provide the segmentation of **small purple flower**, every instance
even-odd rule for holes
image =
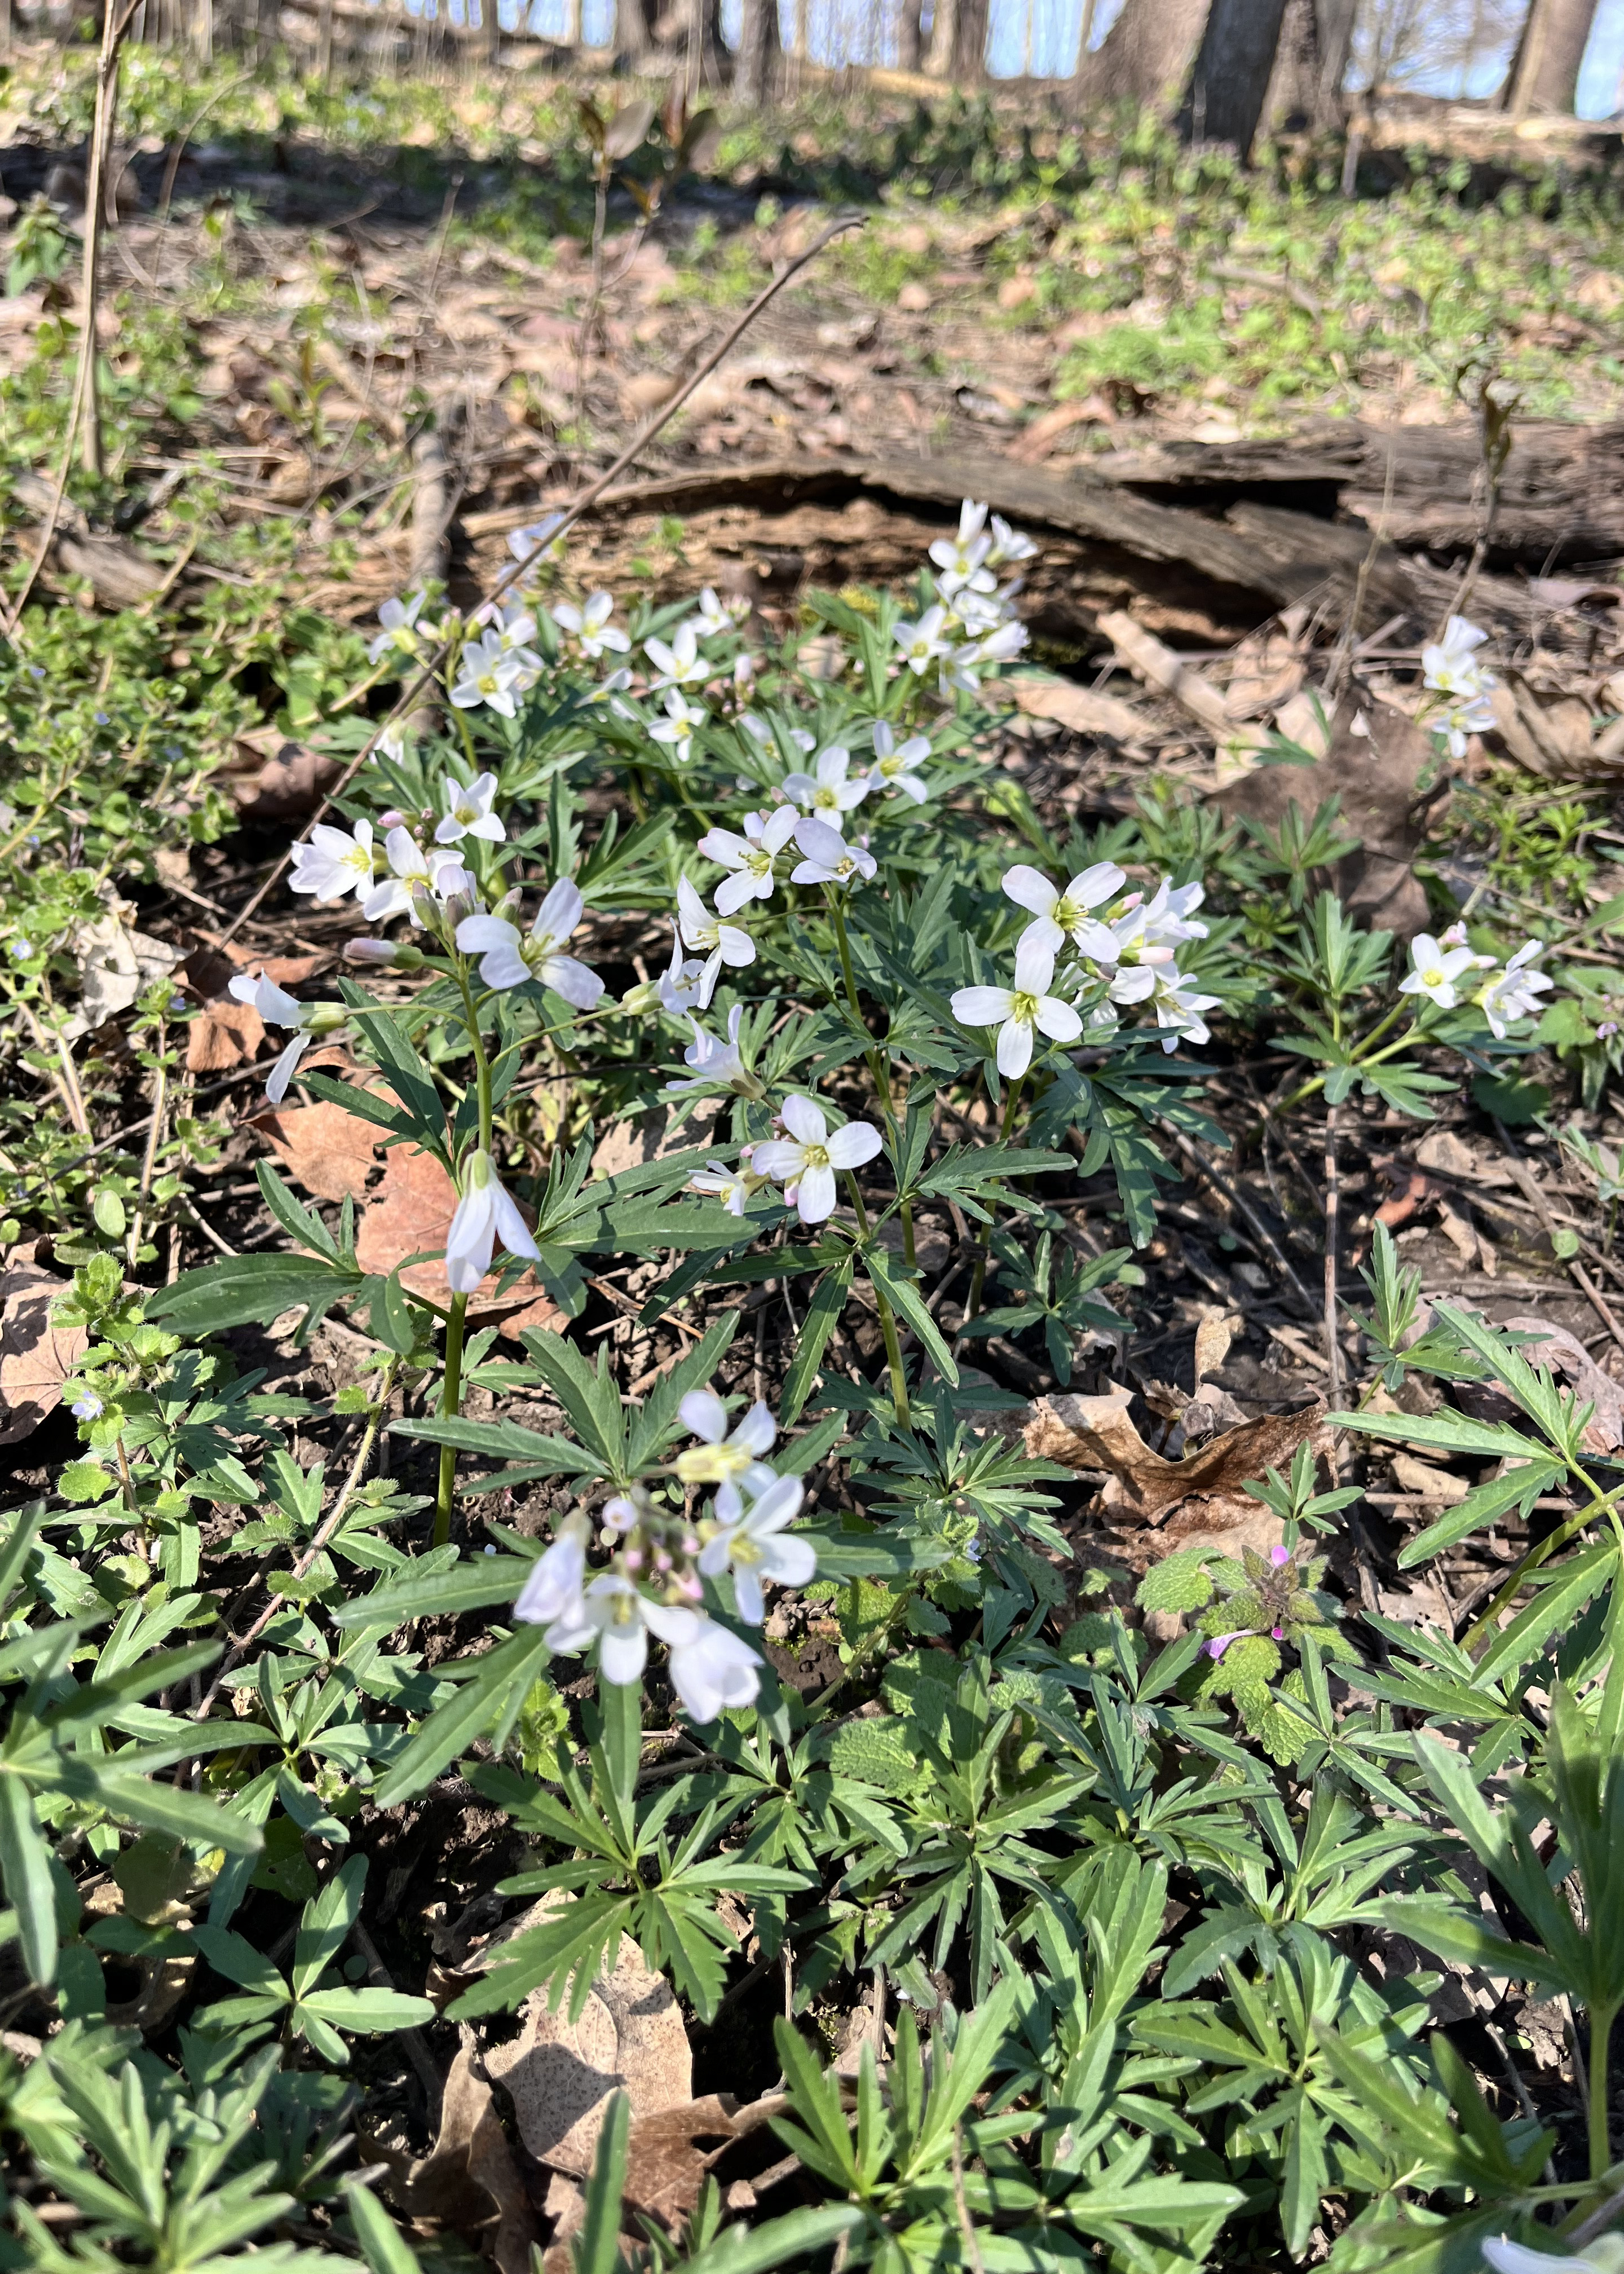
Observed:
[[[1250,1630],[1239,1630],[1212,1638],[1207,1646],[1208,1654],[1215,1660],[1221,1659],[1230,1644],[1244,1637]]]
[[[1283,1546],[1278,1544],[1270,1549],[1270,1561],[1276,1569],[1282,1567],[1291,1560],[1291,1552]]]
[[[1271,1630],[1272,1638],[1278,1641],[1285,1638],[1285,1630],[1283,1627],[1276,1625]]]

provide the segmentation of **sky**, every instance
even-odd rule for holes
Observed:
[[[1040,77],[1064,77],[1074,70],[1084,0],[992,0],[989,63],[995,79],[1019,75],[1028,70]],[[806,0],[812,59],[822,64],[894,60],[889,40],[889,0]],[[1611,117],[1619,102],[1624,73],[1624,0],[1600,0],[1579,84],[1577,110],[1583,118]],[[1413,84],[1425,91],[1482,96],[1492,92],[1503,74],[1506,57],[1487,58],[1462,91],[1454,71],[1443,76],[1417,75]],[[590,44],[605,44],[609,36],[613,0],[583,0],[583,32]],[[557,35],[563,32],[567,0],[529,0],[529,20],[535,31]],[[1090,46],[1100,45],[1124,0],[1095,0]],[[722,31],[731,45],[737,42],[741,0],[722,0]],[[442,5],[455,20],[478,10],[478,0],[425,1],[431,16]],[[504,23],[515,23],[526,0],[498,0]],[[797,0],[779,0],[786,45]],[[407,0],[415,11],[425,0]]]

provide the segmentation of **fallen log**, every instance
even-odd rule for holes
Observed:
[[[1473,425],[1380,428],[1348,421],[1315,421],[1284,440],[1214,444],[1174,441],[1150,449],[1110,451],[1089,461],[1088,478],[1165,501],[1205,493],[1215,503],[1284,491],[1296,505],[1336,504],[1397,546],[1464,553],[1477,542],[1487,501],[1480,440]],[[1514,424],[1495,522],[1492,558],[1537,567],[1552,558],[1595,558],[1624,553],[1624,424],[1586,425],[1544,421]]]
[[[1322,599],[1344,608],[1357,595],[1360,630],[1402,611],[1429,630],[1447,608],[1459,580],[1424,561],[1410,560],[1365,527],[1244,499],[1222,517],[1161,502],[1095,478],[1091,470],[1065,476],[1024,468],[1003,457],[963,452],[949,457],[889,461],[882,465],[831,459],[778,458],[672,472],[610,489],[595,505],[598,515],[680,514],[746,503],[768,515],[861,493],[951,509],[972,495],[1011,521],[1084,539],[1102,558],[1179,565],[1219,587],[1229,616],[1244,616],[1241,596],[1256,596],[1272,607]],[[1522,583],[1486,576],[1478,579],[1474,606],[1485,619],[1525,632],[1542,612]],[[531,505],[469,516],[464,525],[470,537],[520,527],[543,508]]]

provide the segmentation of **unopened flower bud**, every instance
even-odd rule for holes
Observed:
[[[408,817],[398,809],[391,808],[379,817],[378,826],[386,831],[399,826],[408,826]]]
[[[398,943],[362,937],[346,943],[343,951],[345,960],[355,963],[406,970],[414,970],[421,968],[425,960],[422,952],[409,943]]]

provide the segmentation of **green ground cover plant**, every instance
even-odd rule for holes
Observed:
[[[185,616],[30,598],[0,657],[7,1263],[48,1239],[61,1407],[0,1515],[0,2094],[10,2264],[31,2269],[470,2268],[477,2241],[521,2273],[547,2239],[533,2202],[517,2244],[424,2180],[459,2062],[531,2026],[571,2027],[633,1946],[721,2088],[766,2113],[718,2173],[692,2149],[739,2115],[689,2101],[685,2194],[657,2204],[647,2116],[601,2072],[600,2123],[553,2270],[966,2267],[974,2274],[1330,2263],[1354,2274],[1609,2269],[1620,2197],[1610,2082],[1619,2011],[1624,1478],[1603,1374],[1564,1376],[1544,1337],[1437,1294],[1377,1214],[1355,1276],[1331,1275],[1325,1401],[1229,1480],[1250,1537],[1094,1562],[1095,1465],[1029,1444],[1034,1396],[1103,1433],[1098,1370],[1159,1328],[1155,1276],[1191,1156],[1210,1164],[1240,1113],[1293,1149],[1354,1126],[1415,1134],[1460,1103],[1560,1140],[1596,1201],[1556,1258],[1611,1256],[1619,1159],[1603,1134],[1624,988],[1595,919],[1601,792],[1541,802],[1483,768],[1466,825],[1488,888],[1450,906],[1432,845],[1431,924],[1401,938],[1360,922],[1335,885],[1354,842],[1333,799],[1277,829],[1223,820],[1162,777],[1108,818],[1034,800],[1006,758],[1031,538],[968,501],[906,581],[805,591],[777,623],[718,597],[583,590],[553,524],[516,531],[508,591],[459,607],[436,579],[391,597],[373,629],[296,608],[292,546],[267,541],[260,586],[223,581]],[[109,1022],[88,1016],[86,939],[117,887],[157,911],[177,852],[228,839],[227,756],[269,708],[342,767],[317,819],[259,824],[241,894],[288,862],[275,920],[321,971],[277,976],[256,946],[209,1000],[252,1012],[277,1045],[255,1120],[326,1107],[385,1174],[429,1178],[446,1206],[388,1260],[366,1243],[371,1196],[325,1196],[261,1146],[238,1217],[200,1174],[243,1134],[185,1064],[206,1010],[161,958]],[[917,130],[902,192],[951,164],[952,190],[1066,197],[1102,268],[1069,305],[1122,312],[1145,287],[1126,248],[1249,227],[1289,267],[1321,192],[1127,152],[1113,181],[957,112]],[[1402,1541],[1398,1567],[1425,1576],[1476,1548],[1488,1588],[1447,1626],[1393,1616],[1368,1580],[1357,1468],[1388,1447],[1441,1463],[1462,1489]],[[1498,305],[1530,245],[1590,246],[1611,227],[1602,200],[1449,213],[1481,240],[1475,288],[1416,330],[1441,358]],[[1195,294],[1187,335],[1123,322],[1075,376],[1171,390],[1256,366]],[[444,91],[300,94],[289,84],[222,104],[218,131],[267,131],[266,103],[367,150],[449,112]],[[1412,694],[1440,771],[1492,727],[1495,674],[1470,621],[1426,641]],[[109,419],[110,486],[186,411],[177,328],[144,335]],[[61,446],[61,343],[0,388],[19,460]],[[1445,195],[1425,178],[1347,224],[1369,263],[1408,230],[1429,263]],[[398,1909],[401,1826],[465,1912],[419,1931]],[[1579,2089],[1567,2097],[1534,2063],[1532,2014],[1560,2002]],[[231,568],[201,486],[163,539]],[[1304,349],[1313,387],[1342,383],[1357,327]],[[1200,1364],[1166,1465],[1201,1456]],[[165,132],[167,93],[135,70],[132,115]],[[578,221],[592,185],[578,151],[555,169]],[[652,1127],[645,1158],[609,1165],[605,1138]],[[520,197],[480,224],[527,244]],[[331,1329],[352,1355],[347,1380],[312,1356]],[[1276,1291],[1304,1259],[1256,1246]]]

